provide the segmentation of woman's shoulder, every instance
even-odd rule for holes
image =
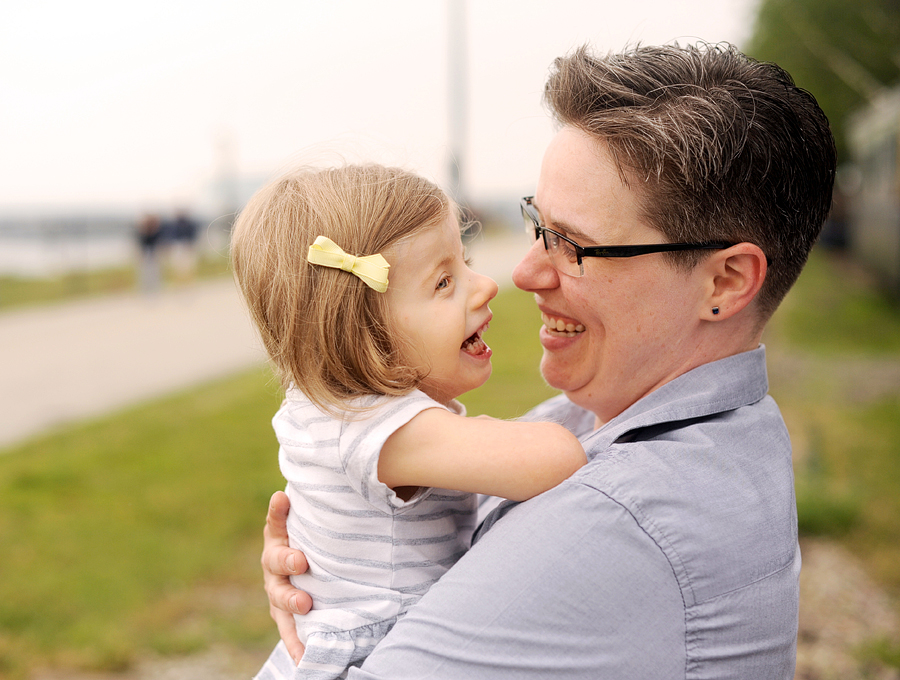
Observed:
[[[545,401],[530,410],[518,420],[534,422],[541,421],[558,423],[580,438],[590,432],[595,428],[596,416],[585,409],[574,404],[565,395],[560,394]]]
[[[746,585],[792,563],[797,543],[796,517],[789,441],[776,438],[765,440],[747,433],[742,439],[716,436],[723,423],[714,418],[687,426],[676,432],[662,428],[620,439],[594,455],[569,481],[600,493],[625,508],[643,532],[650,535],[700,600]]]

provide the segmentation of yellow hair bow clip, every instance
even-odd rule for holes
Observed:
[[[340,269],[356,276],[372,289],[382,293],[387,291],[389,263],[379,254],[364,256],[355,256],[348,254],[330,239],[324,236],[318,236],[314,242],[309,248],[307,260],[312,264]]]

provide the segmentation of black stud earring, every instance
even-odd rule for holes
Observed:
[[[720,310],[718,306],[712,308],[712,312],[714,315],[718,315]]]

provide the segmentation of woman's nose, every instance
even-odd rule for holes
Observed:
[[[530,292],[558,287],[558,275],[550,260],[542,239],[538,237],[513,270],[512,277],[514,284],[522,290]]]

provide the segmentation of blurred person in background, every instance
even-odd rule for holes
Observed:
[[[141,291],[147,293],[154,292],[161,287],[161,265],[159,255],[159,250],[162,233],[161,226],[161,221],[158,215],[147,212],[139,221],[137,227],[137,237],[139,252],[139,265],[138,278]]]
[[[186,282],[191,280],[195,273],[197,262],[197,254],[196,245],[198,230],[196,222],[187,211],[182,209],[177,211],[174,219],[171,224],[170,231],[172,263],[175,275],[180,282]]]
[[[483,521],[472,547],[396,625],[351,678],[610,678],[636,680],[675,678],[792,678],[795,666],[800,562],[789,436],[777,406],[769,396],[761,332],[803,267],[830,209],[836,154],[827,120],[813,97],[775,65],[756,63],[726,44],[639,48],[597,58],[584,48],[555,61],[544,97],[560,128],[545,153],[534,196],[521,201],[531,247],[513,273],[516,286],[533,294],[541,316],[542,376],[563,394],[538,406],[528,417],[557,420],[579,436],[589,463],[562,484],[524,503],[502,502]],[[305,571],[304,555],[287,547],[285,495],[277,492],[270,505],[262,560],[271,612],[295,661],[304,654],[291,617],[316,606],[305,593],[292,589],[288,576]]]

